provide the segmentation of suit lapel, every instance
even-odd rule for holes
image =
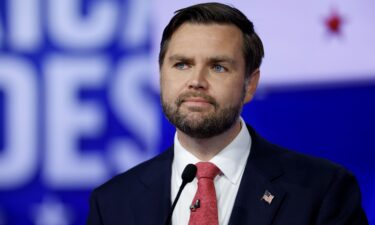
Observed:
[[[135,214],[140,213],[137,217],[137,224],[144,225],[157,225],[164,224],[166,218],[169,212],[171,205],[170,193],[171,191],[171,166],[173,158],[173,148],[170,148],[158,157],[154,163],[150,164],[148,168],[139,177],[141,182],[144,189],[141,193],[137,205]]]
[[[246,224],[249,225],[271,225],[274,218],[282,202],[285,195],[285,191],[277,185],[277,179],[283,175],[283,170],[277,158],[277,152],[272,151],[272,146],[256,134],[252,128],[248,126],[252,139],[252,145],[250,154],[241,182],[235,202],[232,212],[229,224],[234,225]],[[269,198],[265,196],[269,195],[266,192],[270,193]]]

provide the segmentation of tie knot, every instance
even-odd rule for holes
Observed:
[[[197,168],[197,177],[198,179],[202,178],[206,178],[213,179],[217,176],[220,171],[220,170],[215,164],[208,162],[199,162],[196,164]]]

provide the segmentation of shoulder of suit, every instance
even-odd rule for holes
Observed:
[[[248,126],[256,151],[256,158],[266,158],[266,159],[259,162],[277,162],[284,172],[284,177],[288,182],[297,183],[308,186],[317,183],[326,181],[328,183],[332,180],[346,176],[353,177],[353,174],[348,170],[342,166],[334,162],[321,158],[290,150],[267,141],[254,131],[254,129]],[[267,158],[272,158],[272,161],[268,160]],[[260,166],[265,170],[265,166]]]
[[[303,186],[308,187],[319,186],[323,189],[329,188],[332,183],[342,179],[348,179],[355,180],[354,176],[349,170],[342,166],[332,161],[326,159],[297,152],[273,145],[276,150],[277,147],[278,151],[277,156],[282,167],[285,173],[284,176],[284,180],[290,183],[294,183]]]
[[[173,156],[173,148],[171,147],[162,153],[150,159],[145,161],[122,173],[115,176],[106,182],[95,189],[96,192],[111,192],[119,190],[128,190],[134,188],[139,188],[138,182],[140,177],[152,178],[152,175],[163,169],[168,167],[168,163],[171,163]]]

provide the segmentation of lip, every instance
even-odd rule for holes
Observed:
[[[188,107],[200,107],[198,108],[204,107],[208,107],[212,104],[209,101],[203,98],[197,97],[189,97],[191,98],[184,99],[182,103]]]
[[[183,102],[200,103],[204,103],[209,104],[211,103],[207,100],[203,98],[196,97],[193,97],[185,99],[184,98]]]

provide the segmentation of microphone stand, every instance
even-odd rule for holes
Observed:
[[[183,190],[187,183],[190,183],[194,178],[196,176],[197,168],[194,164],[188,164],[185,168],[182,174],[182,183],[180,187],[176,197],[173,203],[170,211],[164,225],[170,225],[171,221],[171,219],[174,209]]]

